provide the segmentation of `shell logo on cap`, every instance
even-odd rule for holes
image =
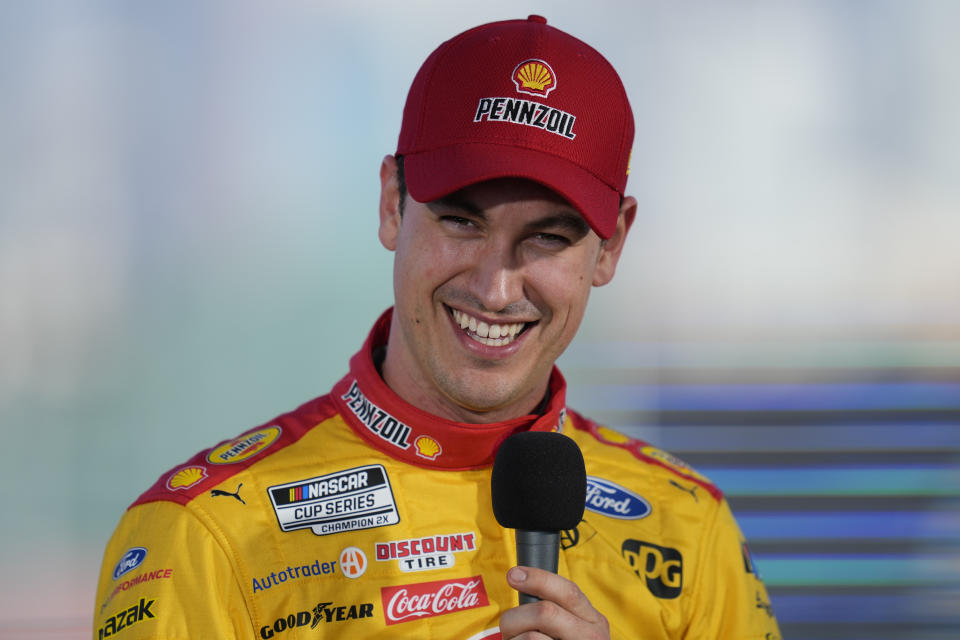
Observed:
[[[443,451],[440,445],[434,438],[423,435],[417,438],[415,442],[416,452],[418,456],[431,460],[434,460]]]
[[[556,75],[548,63],[538,59],[531,59],[520,63],[513,71],[512,77],[518,92],[547,97],[550,91],[556,88]]]
[[[206,469],[201,466],[191,466],[182,468],[171,475],[167,481],[167,488],[171,490],[185,490],[197,484],[207,477]]]

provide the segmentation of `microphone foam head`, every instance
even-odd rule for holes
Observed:
[[[502,527],[515,529],[549,531],[556,531],[575,528],[583,516],[586,493],[586,476],[583,456],[577,444],[566,436],[552,432],[522,432],[507,437],[499,448],[493,466],[491,484],[492,503],[495,517]]]

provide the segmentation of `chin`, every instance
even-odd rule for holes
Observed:
[[[502,409],[522,399],[529,390],[525,389],[521,390],[515,385],[504,384],[503,376],[497,376],[497,380],[492,384],[488,380],[481,390],[481,383],[477,381],[465,388],[462,378],[456,389],[448,389],[448,397],[461,407],[475,413],[488,413]]]

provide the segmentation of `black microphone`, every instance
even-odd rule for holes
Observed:
[[[576,443],[566,436],[552,432],[521,432],[506,438],[499,448],[494,461],[491,482],[492,505],[495,517],[501,526],[515,529],[518,564],[557,572],[559,551],[559,531],[575,528],[583,516],[586,494],[586,473],[582,454]],[[520,604],[536,601],[536,597],[520,593]]]

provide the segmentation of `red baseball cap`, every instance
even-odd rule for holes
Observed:
[[[467,186],[494,178],[517,177],[535,180],[558,193],[573,205],[601,238],[609,238],[615,229],[620,200],[626,187],[634,130],[632,111],[619,76],[607,60],[587,44],[547,24],[545,18],[533,15],[524,20],[501,21],[475,27],[443,43],[428,57],[416,75],[406,101],[396,154],[404,156],[405,180],[411,197],[427,203]]]

